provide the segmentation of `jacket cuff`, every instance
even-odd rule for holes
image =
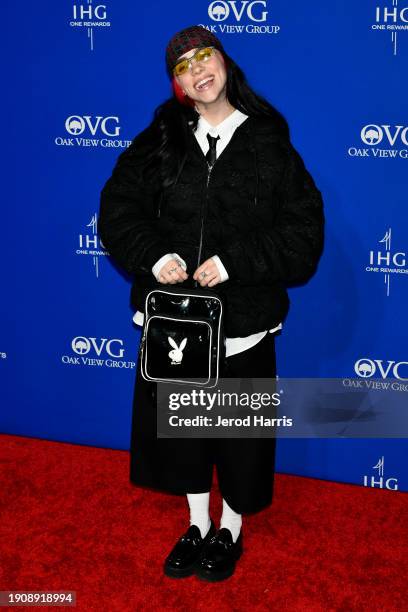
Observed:
[[[235,270],[233,262],[230,256],[224,251],[220,251],[218,255],[213,257],[218,259],[227,276],[226,280],[237,280],[237,274]],[[218,266],[219,268],[217,260],[216,261],[217,268]]]
[[[177,259],[184,271],[186,270],[187,266],[185,261],[176,253],[167,253],[160,258],[154,265],[152,268],[152,272],[158,282],[159,280],[159,274],[161,269],[167,262],[173,259]]]
[[[228,273],[223,264],[221,261],[220,256],[216,255],[212,257],[214,261],[220,275],[220,282],[224,282],[229,279],[229,277]]]

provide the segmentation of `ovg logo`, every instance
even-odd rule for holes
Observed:
[[[97,115],[70,115],[65,120],[64,124],[66,135],[56,137],[54,141],[56,145],[61,146],[98,147],[109,148],[126,148],[131,144],[131,140],[125,140],[118,138],[121,131],[120,121],[118,116],[111,115],[107,116]]]
[[[122,358],[124,354],[123,341],[119,339],[113,339],[109,340],[105,338],[98,339],[94,337],[86,338],[88,337],[78,336],[72,340],[71,345],[73,351],[79,355],[87,355],[91,350],[94,351],[97,356],[101,356],[103,350],[110,356],[117,358]]]
[[[208,16],[212,23],[207,25],[205,24],[199,24],[203,27],[215,33],[219,33],[237,34],[241,33],[256,34],[277,34],[280,30],[280,26],[267,24],[268,13],[266,0],[214,0],[208,6]]]
[[[348,151],[348,155],[352,157],[396,158],[408,159],[408,126],[401,125],[381,124],[367,124],[361,129],[360,134],[361,143],[356,146],[349,147]]]
[[[361,136],[362,140],[365,144],[371,145],[376,145],[381,141],[383,137],[382,130],[378,126],[372,125],[368,125],[363,128],[361,132]]]
[[[384,274],[384,284],[387,297],[390,295],[390,281],[391,275],[406,276],[408,272],[406,253],[401,251],[394,251],[391,249],[392,229],[388,228],[383,237],[377,242],[384,245],[384,249],[369,250],[369,262],[365,269],[366,272],[371,272]]]
[[[120,132],[119,119],[117,116],[110,116],[106,117],[98,116],[94,117],[88,116],[81,116],[75,115],[67,118],[65,122],[65,128],[68,133],[74,135],[78,135],[83,133],[87,130],[89,134],[95,136],[99,129],[104,135],[113,137],[118,136]]]
[[[384,124],[384,125],[369,124],[363,127],[361,131],[361,138],[363,142],[368,145],[373,146],[383,142],[388,146],[394,146],[401,143],[405,146],[408,146],[408,126],[398,125],[393,126]]]
[[[90,342],[85,338],[77,337],[79,338],[75,338],[72,342],[72,348],[76,353],[81,355],[84,354],[88,353],[90,349]]]
[[[86,232],[78,234],[78,245],[76,251],[76,255],[82,255],[91,256],[96,276],[98,279],[100,266],[99,259],[100,256],[108,256],[108,253],[104,247],[97,233],[97,213],[94,213],[89,223],[85,227],[90,229]]]
[[[243,0],[240,2],[233,0],[226,1],[222,0],[215,0],[208,6],[208,16],[214,21],[218,22],[227,20],[230,16],[234,16],[237,22],[240,22],[243,16],[254,22],[265,22],[267,18],[266,4],[266,0],[255,0],[251,1],[247,0]]]
[[[68,118],[65,124],[65,127],[67,131],[71,134],[75,135],[80,134],[84,131],[84,122],[80,119],[78,119],[74,117],[70,118]]]
[[[64,365],[73,365],[97,367],[104,367],[122,369],[135,369],[135,362],[123,360],[125,352],[123,339],[115,338],[76,336],[71,340],[70,347],[73,353],[70,355],[63,355],[61,360]]]
[[[383,379],[391,376],[401,381],[408,381],[408,362],[402,361],[398,362],[390,360],[386,361],[379,359],[362,358],[355,362],[354,369],[357,375],[361,378],[370,378],[377,374]]]
[[[398,0],[392,0],[392,6],[390,5],[390,1],[375,7],[375,19],[370,28],[375,31],[387,32],[390,37],[391,47],[394,55],[397,55],[398,49],[398,34],[407,32],[408,28],[408,6],[398,6]]]
[[[85,28],[87,31],[87,36],[91,50],[94,50],[94,28],[108,28],[112,25],[108,20],[106,4],[93,3],[93,0],[87,0],[87,3],[74,3],[72,7],[72,11],[69,23],[70,27],[81,28]]]
[[[362,359],[355,363],[355,371],[357,375],[364,378],[373,376],[376,370],[375,365],[371,360],[366,359]]]

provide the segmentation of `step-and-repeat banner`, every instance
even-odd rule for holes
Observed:
[[[109,0],[13,3],[7,0],[7,40],[4,93],[11,103],[3,113],[3,170],[2,279],[0,356],[1,432],[120,449],[129,449],[133,385],[140,330],[133,325],[129,298],[130,280],[113,264],[98,237],[99,194],[118,157],[135,135],[150,122],[154,108],[171,93],[163,57],[167,41],[178,29],[198,23],[218,34],[226,50],[245,71],[251,85],[284,114],[290,124],[291,138],[324,197],[326,220],[325,250],[316,274],[308,284],[290,290],[291,309],[276,343],[280,377],[341,377],[392,381],[394,394],[408,393],[407,299],[408,295],[407,222],[408,118],[407,114],[408,0],[362,0],[358,2],[283,0],[190,0],[137,2]],[[280,439],[278,444],[277,471],[397,490],[408,490],[407,440],[379,438],[369,439]]]

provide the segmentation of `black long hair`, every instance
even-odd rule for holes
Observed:
[[[150,157],[152,170],[156,173],[159,171],[163,187],[168,187],[176,182],[186,159],[188,130],[196,131],[199,115],[192,104],[187,101],[183,104],[175,94],[156,108],[150,128],[155,136],[155,145]],[[226,65],[227,72],[226,97],[232,106],[250,117],[258,117],[269,118],[274,124],[275,130],[284,138],[289,139],[289,126],[283,115],[264,98],[258,94],[250,87],[242,70],[226,53],[222,52]]]

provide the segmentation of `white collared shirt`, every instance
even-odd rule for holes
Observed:
[[[195,133],[196,138],[204,155],[208,152],[209,146],[207,134],[219,138],[216,143],[216,147],[217,159],[228,144],[236,128],[244,122],[249,117],[236,108],[229,116],[216,126],[212,126],[204,117],[200,116]],[[226,357],[239,353],[252,347],[258,343],[268,332],[268,330],[242,337],[226,338]],[[173,258],[178,258],[184,270],[186,267],[186,262],[179,256],[175,253],[165,255],[157,261],[152,270],[157,280],[159,272],[163,265]],[[215,254],[212,258],[216,264],[221,278],[221,282],[228,280],[229,276],[219,257]],[[137,311],[133,319],[136,324],[143,325],[144,318],[144,314],[139,311]],[[272,333],[283,328],[281,323],[270,331]]]
[[[217,159],[228,144],[235,130],[249,117],[237,109],[235,109],[232,113],[219,124],[216,126],[212,126],[204,117],[200,117],[197,126],[195,133],[195,136],[205,156],[209,149],[209,145],[207,137],[208,132],[213,137],[219,136],[219,139],[216,143],[216,147]]]

